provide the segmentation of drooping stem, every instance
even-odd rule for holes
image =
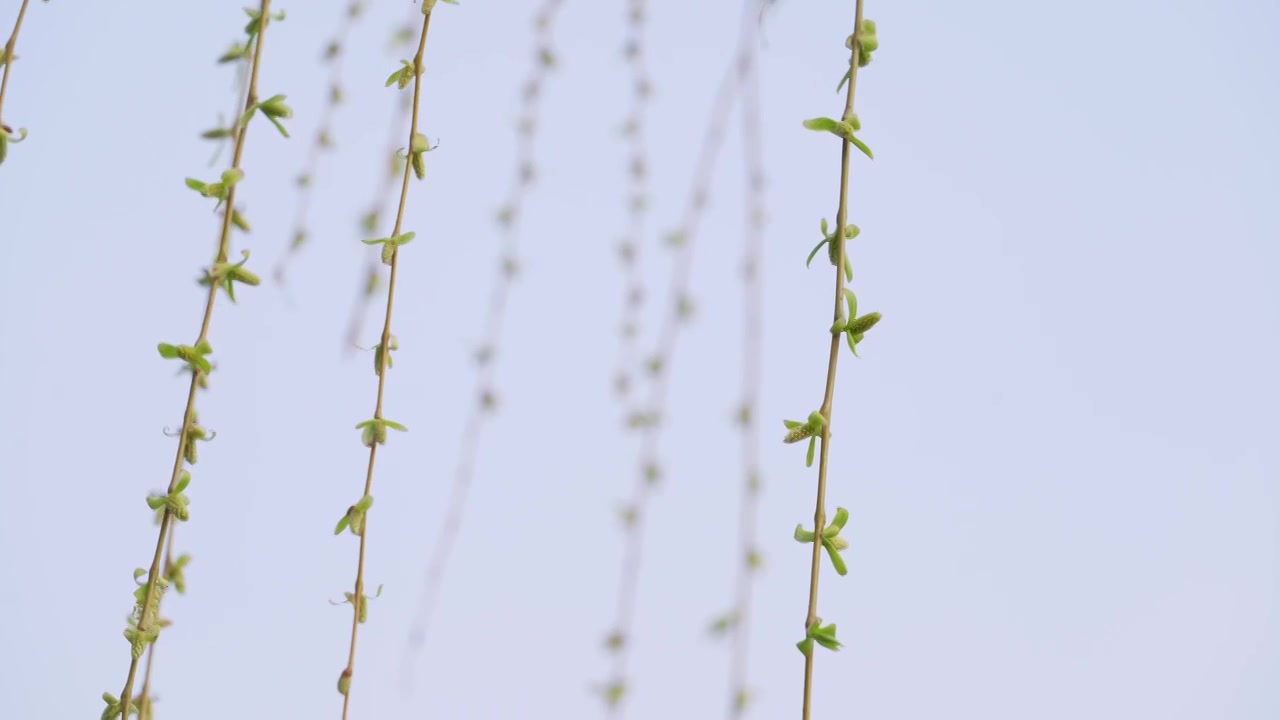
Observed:
[[[662,474],[659,455],[659,442],[673,357],[680,331],[692,314],[692,300],[689,294],[689,281],[697,232],[707,203],[716,162],[725,137],[724,131],[740,90],[739,78],[749,58],[745,51],[752,34],[748,27],[757,0],[746,0],[744,7],[744,25],[738,49],[716,93],[701,149],[696,162],[692,186],[679,228],[668,240],[677,249],[671,283],[669,311],[664,316],[658,335],[656,351],[647,362],[651,381],[646,406],[631,413],[631,424],[641,429],[638,471],[630,500],[623,510],[625,535],[614,622],[605,646],[611,652],[611,679],[603,690],[608,710],[612,717],[622,717],[628,683],[627,672],[632,641],[631,632],[642,564],[646,510],[652,488]]]
[[[733,626],[730,647],[730,695],[727,714],[730,719],[745,715],[748,705],[748,670],[752,591],[752,582],[760,564],[756,533],[761,485],[759,462],[759,436],[757,404],[760,385],[763,332],[763,288],[760,264],[763,260],[764,230],[764,186],[763,139],[760,126],[759,80],[756,63],[752,62],[744,69],[741,80],[743,96],[742,111],[743,144],[747,179],[747,220],[745,260],[742,268],[744,284],[744,329],[742,402],[739,415],[742,449],[743,482],[739,513],[739,540],[734,552],[739,553],[734,595]],[[751,43],[753,53],[757,52],[756,43]]]
[[[352,599],[353,616],[347,665],[342,676],[346,683],[343,693],[343,720],[348,718],[351,697],[350,682],[353,677],[359,626],[361,622],[361,605],[364,601],[364,574],[368,534],[368,520],[364,519],[360,534],[358,561]],[[391,343],[391,328],[400,249],[394,248],[390,256],[390,270],[383,328],[381,333],[376,401],[373,419],[383,420],[383,405]],[[423,8],[424,13],[417,51],[414,57],[414,89],[408,148],[414,147],[418,131],[424,52],[433,13],[428,5]],[[412,164],[406,162],[392,238],[400,235],[409,191]],[[371,494],[378,443],[369,442],[369,456],[362,495],[367,497]]]
[[[158,639],[150,644],[148,648],[142,686],[138,696],[139,708],[139,720],[150,720],[151,694],[151,688],[152,672],[155,665],[155,654]],[[165,556],[165,564],[166,570],[172,563],[172,555],[173,537],[177,526],[171,525],[166,543]]]
[[[618,363],[613,382],[615,393],[625,402],[630,390],[636,362],[636,340],[640,333],[639,316],[644,300],[644,281],[641,265],[644,245],[645,223],[649,202],[647,190],[648,164],[646,113],[652,91],[648,73],[646,50],[647,9],[645,0],[629,0],[627,8],[629,31],[624,50],[631,72],[632,100],[624,125],[629,150],[627,167],[629,184],[625,202],[630,221],[619,245],[619,256],[624,268],[623,295],[623,314],[620,330],[621,338]]]
[[[182,472],[185,449],[192,426],[196,395],[202,375],[192,370],[180,433],[167,492],[173,494]],[[161,573],[162,557],[174,514],[167,508],[162,518],[148,577],[144,599],[141,605],[144,609],[151,607],[155,597],[157,583]],[[253,57],[246,100],[244,111],[257,104],[257,87],[262,45],[269,19],[270,0],[260,0],[259,12],[260,26],[254,39]],[[226,195],[218,246],[214,264],[224,263],[228,256],[237,185],[233,183],[229,187]],[[210,282],[200,329],[195,346],[207,341],[217,291],[220,286],[218,282]],[[140,657],[133,656],[124,687],[120,697],[123,705],[121,717],[128,718],[132,701],[132,694]],[[240,170],[247,134],[248,123],[242,120],[237,122],[232,166],[233,170]],[[138,621],[138,633],[143,633],[148,629],[149,613],[143,612]]]
[[[0,80],[0,125],[3,125],[3,107],[11,69],[13,64],[15,47],[28,6],[30,0],[22,0],[17,19],[10,37],[6,43],[4,50],[4,67],[3,76]]]
[[[393,111],[390,124],[388,146],[384,156],[386,165],[370,208],[362,218],[362,230],[368,233],[376,232],[382,214],[390,202],[395,185],[402,169],[398,151],[408,118],[412,95],[407,93],[400,93],[400,107]],[[348,320],[343,346],[344,355],[348,356],[357,347],[362,334],[368,308],[382,283],[381,264],[376,254],[370,254],[361,273],[360,286]],[[418,6],[409,5],[413,14],[393,37],[392,47],[411,44],[414,34],[414,20],[419,14]]]
[[[441,594],[447,565],[462,527],[468,494],[473,482],[485,420],[497,409],[497,395],[494,387],[498,350],[512,285],[519,270],[517,255],[523,210],[536,179],[535,141],[538,133],[541,103],[547,78],[555,66],[551,32],[565,0],[545,0],[534,16],[535,36],[534,60],[522,88],[523,106],[518,125],[515,171],[508,195],[497,216],[502,236],[501,256],[486,308],[483,335],[474,359],[479,367],[474,404],[463,424],[464,431],[453,483],[446,505],[445,519],[431,551],[402,669],[402,687],[407,690],[411,688],[413,655],[425,645],[435,609]]]
[[[828,473],[828,462],[833,404],[841,337],[840,333],[831,333],[823,403],[819,411],[825,419],[819,438],[819,464],[814,517],[814,535],[820,539],[826,524],[825,502]],[[847,223],[847,197],[852,145],[846,140],[841,140],[841,177],[835,236],[835,285],[833,321],[840,319],[844,300],[846,243],[844,237],[844,229]],[[859,33],[863,23],[863,0],[856,0],[854,29],[844,111],[841,117],[849,117],[853,114],[859,55]],[[816,622],[822,543],[815,539],[812,550],[807,611],[804,626],[807,631]],[[815,652],[805,652],[802,720],[810,720]]]
[[[343,102],[342,73],[345,41],[349,33],[363,13],[364,7],[362,0],[351,0],[345,10],[338,29],[328,43],[324,56],[329,68],[327,99],[321,112],[315,141],[311,144],[302,172],[297,179],[299,193],[295,212],[294,229],[288,248],[278,262],[273,274],[277,284],[284,284],[286,271],[290,262],[307,242],[309,235],[307,226],[310,206],[314,191],[316,171],[321,155],[332,146],[332,122],[338,106]]]
[[[155,641],[148,648],[142,687],[138,695],[142,703],[139,714],[139,720],[150,720],[151,696],[151,680],[155,662]],[[246,107],[250,76],[249,69],[241,63],[239,83],[236,89],[232,116],[237,118],[239,109]],[[165,546],[162,576],[167,578],[170,569],[174,564],[174,555],[173,550],[177,525],[171,524]],[[220,250],[222,240],[220,225],[217,242]],[[163,596],[156,601],[157,613],[163,602]]]
[[[371,210],[364,215],[362,226],[368,232],[376,231],[378,221],[390,198],[401,169],[397,151],[407,118],[407,112],[395,111],[392,118],[390,134],[392,139],[385,154],[389,166],[384,175]],[[369,255],[361,274],[361,283],[356,299],[353,304],[344,339],[344,353],[349,354],[357,347],[363,328],[368,306],[382,282],[380,263],[376,255]],[[407,111],[411,96],[404,94],[406,101],[403,110]]]

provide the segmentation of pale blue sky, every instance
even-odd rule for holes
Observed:
[[[840,370],[829,503],[849,507],[849,577],[824,579],[819,614],[838,623],[845,649],[818,657],[816,718],[1265,720],[1280,716],[1280,450],[1280,329],[1277,113],[1280,6],[1272,2],[867,2],[882,45],[859,83],[858,114],[878,160],[855,165],[851,217],[864,231],[851,248],[860,303],[885,318]],[[387,586],[362,631],[353,701],[355,718],[595,718],[602,713],[587,687],[605,677],[600,641],[612,614],[621,541],[612,509],[633,481],[633,444],[622,436],[609,390],[621,298],[613,247],[624,213],[622,2],[568,0],[555,33],[562,66],[546,89],[539,184],[525,212],[524,265],[502,346],[502,412],[487,431],[472,504],[414,697],[399,694],[399,665],[429,543],[438,526],[472,389],[470,364],[498,240],[490,218],[512,174],[516,101],[531,42],[529,3],[469,1],[440,9],[428,47],[423,123],[439,146],[410,202],[395,327],[401,346],[388,387],[387,415],[411,428],[379,454],[367,581]],[[5,107],[5,121],[32,131],[0,171],[0,483],[8,510],[0,527],[0,690],[11,718],[96,717],[102,692],[123,686],[132,568],[147,563],[156,534],[142,497],[165,484],[185,386],[154,344],[191,340],[203,298],[192,282],[211,251],[215,218],[181,178],[213,176],[208,145],[193,139],[230,105],[232,74],[212,62],[245,23],[237,3],[54,3],[29,10]],[[343,361],[339,344],[364,255],[355,224],[373,192],[395,93],[381,85],[398,60],[384,49],[404,3],[379,3],[351,36],[336,154],[322,163],[314,214],[315,242],[295,266],[290,295],[267,283],[216,309],[212,337],[220,367],[199,409],[218,439],[202,448],[178,545],[194,555],[187,596],[169,598],[155,679],[162,719],[337,717],[350,611],[327,604],[351,586],[357,543],[330,530],[358,493],[366,456],[353,425],[369,416],[376,382],[366,355]],[[820,403],[829,309],[830,268],[803,266],[822,217],[834,217],[838,168],[832,142],[799,126],[806,117],[834,114],[853,2],[785,0],[769,15],[761,64],[769,190],[762,531],[767,567],[758,585],[751,664],[759,719],[798,716],[808,556],[790,532],[811,518],[813,478],[798,447],[781,445],[782,417],[801,417]],[[742,159],[735,118],[693,269],[699,315],[675,357],[666,483],[653,502],[635,649],[631,719],[719,717],[726,697],[727,654],[703,629],[729,602],[739,474],[737,433],[727,419],[738,395]],[[269,31],[260,89],[290,96],[294,140],[255,124],[248,143],[241,197],[255,227],[244,243],[265,276],[289,239],[297,174],[325,94],[318,54],[341,14],[341,2],[278,2],[290,16]],[[739,0],[652,4],[654,232],[676,223],[709,104],[738,31]],[[645,269],[658,299],[670,263],[655,250]],[[5,33],[18,3],[0,3]]]

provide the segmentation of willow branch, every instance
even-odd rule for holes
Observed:
[[[820,444],[818,477],[815,501],[814,524],[814,537],[820,537],[826,525],[825,505],[833,404],[841,339],[840,333],[831,333],[823,403],[819,411],[825,419],[819,439]],[[847,198],[852,145],[849,141],[842,139],[840,191],[836,223],[835,283],[833,318],[840,319],[844,302],[846,245],[844,237],[848,211]],[[856,0],[854,31],[851,44],[850,67],[843,118],[853,116],[859,53],[858,36],[863,24],[863,0]],[[806,632],[818,621],[817,608],[822,549],[823,543],[815,539],[811,556],[809,592],[805,624]],[[811,650],[805,654],[802,719],[809,720],[811,716],[812,689],[815,653]]]
[[[535,145],[546,78],[555,65],[551,36],[554,21],[565,0],[545,0],[535,16],[535,58],[523,87],[523,107],[517,133],[516,169],[508,196],[497,215],[502,237],[501,257],[486,309],[482,339],[474,358],[479,368],[476,384],[476,401],[463,425],[464,431],[454,481],[447,504],[445,519],[431,553],[402,668],[402,687],[408,691],[412,685],[412,664],[415,654],[425,645],[452,551],[462,527],[469,490],[473,483],[483,429],[486,420],[496,410],[497,397],[493,382],[497,366],[497,345],[501,337],[512,284],[518,272],[517,255],[523,210],[536,178]]]
[[[202,373],[192,370],[183,416],[184,420],[179,438],[167,491],[171,495],[177,487],[182,471],[186,444],[192,428],[196,393],[200,386]],[[167,507],[160,526],[141,608],[150,608],[155,596],[157,583],[161,573],[162,556],[174,515]],[[255,39],[245,111],[257,104],[257,86],[263,40],[269,21],[270,0],[261,0],[259,8],[261,23]],[[214,264],[224,263],[228,257],[237,186],[234,182],[228,189],[223,213],[220,238]],[[216,296],[220,286],[218,282],[210,282],[201,324],[195,345],[207,342]],[[123,705],[121,718],[129,718],[133,689],[139,663],[139,656],[133,655],[120,699]],[[240,170],[247,135],[248,123],[242,120],[237,122],[232,167],[236,172]],[[145,633],[150,619],[145,611],[139,619],[138,632]]]
[[[351,696],[350,687],[354,669],[359,627],[363,618],[362,605],[365,601],[364,588],[364,575],[369,525],[366,517],[359,532],[359,554],[352,599],[352,621],[348,659],[339,681],[339,688],[343,696],[343,720],[348,718]],[[378,355],[378,380],[376,402],[373,417],[375,421],[383,421],[383,403],[392,344],[391,329],[397,276],[399,265],[399,246],[392,246],[389,258],[390,271],[382,332]],[[423,59],[432,16],[433,0],[423,0],[423,19],[416,53],[413,60],[414,84],[408,148],[415,148],[418,135],[420,102],[422,89]],[[401,235],[412,170],[412,163],[405,163],[400,195],[392,237]],[[379,442],[371,440],[363,491],[363,497],[370,497]]]

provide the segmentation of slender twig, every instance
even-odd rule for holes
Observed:
[[[837,370],[841,341],[841,332],[832,332],[829,345],[828,362],[823,402],[819,412],[825,420],[822,425],[819,437],[820,448],[814,519],[814,538],[811,559],[809,590],[805,625],[806,633],[810,632],[819,621],[817,610],[821,556],[824,548],[821,539],[827,521],[825,509],[831,424]],[[841,169],[840,190],[835,233],[833,237],[835,274],[834,310],[833,315],[837,323],[843,316],[843,306],[845,302],[846,260],[845,230],[848,210],[847,197],[852,145],[847,139],[841,139]],[[863,25],[863,0],[856,0],[854,31],[850,44],[850,60],[843,119],[853,117],[855,92],[859,63],[859,33]],[[805,657],[802,718],[808,720],[811,716],[812,690],[815,654],[811,642]]]
[[[155,664],[155,654],[158,638],[149,645],[147,650],[145,670],[144,669],[142,687],[134,701],[138,707],[138,720],[151,720],[151,710],[154,700],[151,689],[152,674]],[[176,525],[171,525],[166,543],[164,566],[166,575],[174,563],[173,552],[174,535],[176,531]],[[159,609],[160,603],[156,603]]]
[[[151,689],[152,674],[155,663],[155,650],[158,639],[148,647],[142,686],[135,700],[139,705],[139,720],[150,720],[150,713],[153,700]],[[248,100],[250,70],[247,62],[238,63],[238,69],[242,72],[237,72],[239,81],[236,89],[232,112],[232,117],[237,117],[240,108],[247,106]],[[171,569],[175,567],[174,548],[176,525],[171,524],[164,551],[164,570],[162,576],[169,580]],[[163,596],[156,602],[157,612],[163,604]],[[217,240],[220,246],[221,236]]]
[[[399,245],[383,245],[383,259],[390,267],[384,318],[377,358],[378,385],[373,419],[374,427],[381,429],[368,436],[369,457],[364,481],[363,498],[370,498],[378,445],[385,439],[383,411],[384,395],[391,351],[394,347],[391,331],[394,298],[398,268]],[[347,664],[340,677],[339,689],[343,697],[343,720],[348,717],[351,696],[350,687],[353,675],[359,627],[364,618],[362,605],[367,601],[364,592],[364,573],[368,534],[368,519],[361,517],[358,533],[360,538],[357,569],[352,597],[352,626]],[[419,117],[422,86],[423,58],[433,12],[434,0],[423,0],[421,32],[413,62],[413,95],[408,147],[411,151],[419,145]],[[412,162],[407,162],[404,169],[396,218],[389,243],[401,235],[410,182],[410,175],[415,169]],[[417,169],[420,178],[423,173]]]
[[[155,607],[156,589],[162,570],[162,557],[174,516],[172,509],[166,506],[161,522],[143,599],[139,606],[143,610],[138,617],[137,633],[144,637],[148,631],[152,616],[148,609]],[[177,488],[182,475],[187,443],[195,423],[194,412],[196,394],[205,376],[200,370],[192,369],[181,429],[167,493],[172,496]],[[270,0],[260,0],[259,12],[260,24],[253,40],[252,64],[245,108],[246,112],[257,104],[257,85],[263,39],[270,20],[269,10]],[[214,267],[226,263],[229,252],[237,185],[233,182],[227,187],[219,241]],[[141,654],[134,652],[132,656],[124,688],[120,696],[121,718],[128,718],[133,700],[133,688]],[[194,348],[208,342],[208,335],[217,293],[221,286],[219,282],[210,282],[200,329]],[[232,168],[239,173],[247,135],[248,121],[237,120]]]
[[[752,581],[761,564],[761,556],[757,546],[756,530],[761,486],[759,463],[759,435],[757,405],[760,386],[762,347],[763,289],[760,265],[763,259],[765,182],[760,123],[759,83],[756,63],[758,56],[757,44],[752,42],[752,58],[744,69],[742,79],[742,120],[744,156],[746,160],[747,218],[745,261],[743,266],[744,294],[744,328],[742,401],[738,416],[742,436],[741,459],[744,476],[739,513],[739,537],[735,553],[741,552],[735,584],[730,647],[730,698],[727,717],[738,718],[745,714],[749,703],[748,672],[752,587]]]
[[[14,132],[12,128],[3,123],[3,110],[11,69],[16,56],[14,52],[18,38],[28,6],[30,0],[22,0],[17,19],[12,32],[4,47],[3,59],[3,75],[0,79],[0,164],[4,160],[7,144],[11,142],[20,142],[25,136],[25,130],[19,130],[19,138],[15,140],[10,139]]]
[[[18,20],[13,25],[13,31],[9,36],[9,42],[4,43],[4,79],[0,79],[0,119],[4,119],[4,92],[9,89],[9,68],[13,67],[14,54],[13,49],[18,46],[18,32],[22,31],[22,19],[27,17],[27,4],[29,0],[22,0],[22,5],[18,10]]]
[[[641,567],[645,510],[650,492],[662,474],[658,451],[671,363],[680,329],[692,314],[693,307],[689,292],[689,281],[697,232],[707,201],[717,158],[724,141],[724,130],[740,89],[739,77],[749,59],[748,48],[750,10],[756,0],[747,0],[739,48],[718,89],[695,169],[692,186],[678,231],[667,238],[677,251],[672,274],[670,307],[658,335],[657,350],[647,362],[651,381],[649,397],[644,409],[632,412],[629,423],[642,431],[639,468],[630,501],[622,511],[626,532],[613,629],[606,639],[606,648],[611,652],[611,680],[601,689],[610,713],[620,718],[626,691],[631,629]]]
[[[520,223],[525,203],[532,189],[536,176],[535,147],[543,89],[549,72],[555,65],[551,34],[556,16],[565,0],[546,0],[535,15],[535,59],[522,89],[523,105],[517,132],[516,172],[507,198],[497,215],[502,234],[502,247],[499,267],[489,298],[481,344],[474,357],[478,367],[477,400],[464,424],[464,434],[454,481],[447,504],[445,520],[437,537],[424,578],[423,588],[402,666],[404,674],[402,685],[407,691],[412,685],[412,662],[417,651],[424,646],[453,547],[460,532],[469,490],[474,477],[483,426],[498,404],[494,386],[497,344],[500,339],[511,287],[519,268],[517,257]]]
[[[348,35],[364,12],[364,0],[351,0],[346,7],[338,28],[326,45],[323,60],[329,64],[328,95],[321,113],[315,140],[308,151],[303,170],[296,180],[299,190],[294,221],[294,229],[289,246],[276,265],[273,275],[277,284],[284,284],[286,270],[290,262],[309,240],[309,231],[307,226],[311,201],[314,193],[316,171],[322,154],[333,146],[333,117],[344,96],[342,74],[345,42]]]
[[[640,334],[639,317],[644,299],[644,276],[640,267],[648,203],[647,191],[648,159],[646,136],[646,112],[652,92],[646,60],[646,0],[627,0],[628,30],[623,51],[631,71],[632,99],[623,129],[628,141],[628,185],[626,202],[630,221],[619,246],[619,256],[623,265],[624,277],[623,315],[620,330],[621,338],[618,365],[614,379],[614,391],[624,402],[630,390],[636,358],[636,338]]]
[[[372,233],[376,231],[383,213],[394,198],[393,193],[403,168],[398,152],[408,119],[412,95],[401,92],[398,108],[392,113],[387,144],[383,174],[369,209],[361,219],[361,229],[363,233]],[[368,308],[382,284],[382,266],[376,253],[370,253],[360,276],[360,284],[349,318],[343,344],[344,354],[348,357],[357,348],[363,330]],[[406,26],[398,29],[392,38],[392,48],[411,43],[413,39],[413,25],[411,20]],[[417,6],[410,6],[414,19],[418,14]]]
[[[389,148],[385,153],[386,169],[370,209],[363,217],[361,223],[362,230],[369,233],[375,232],[386,205],[390,204],[392,193],[404,167],[397,153],[407,119],[407,112],[398,111],[392,115]],[[381,265],[376,254],[369,254],[361,273],[360,286],[350,314],[344,339],[344,351],[348,355],[358,347],[359,339],[363,332],[365,318],[369,306],[383,283]],[[412,97],[404,93],[400,110],[407,111]]]
[[[4,48],[4,68],[3,77],[0,81],[0,120],[2,120],[3,103],[7,89],[10,72],[14,58],[14,51],[19,33],[29,4],[29,0],[23,0],[11,35]]]

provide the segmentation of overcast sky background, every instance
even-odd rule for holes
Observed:
[[[877,160],[854,163],[850,216],[864,231],[851,247],[859,301],[885,319],[840,366],[829,503],[850,508],[847,578],[825,571],[819,610],[847,646],[817,657],[816,718],[1265,720],[1280,716],[1280,424],[1278,247],[1280,6],[1273,2],[867,2],[882,45],[858,82],[858,111]],[[410,198],[394,328],[401,346],[388,382],[386,415],[410,427],[378,453],[366,583],[387,586],[360,632],[353,718],[596,718],[603,713],[589,686],[607,679],[601,641],[612,617],[622,539],[613,509],[633,483],[636,456],[610,393],[621,293],[614,247],[624,217],[625,147],[616,134],[629,97],[621,51],[625,2],[567,0],[554,32],[561,66],[546,88],[538,183],[525,212],[523,266],[500,351],[501,412],[487,430],[469,513],[413,696],[399,692],[404,643],[474,392],[470,363],[499,241],[491,219],[514,171],[514,123],[531,47],[532,3],[467,1],[439,7],[427,48],[423,124],[438,148]],[[0,170],[0,576],[0,688],[10,718],[92,718],[125,681],[132,569],[148,563],[156,532],[142,498],[165,484],[186,385],[154,344],[192,341],[204,296],[192,282],[211,253],[216,218],[181,179],[216,177],[209,144],[195,138],[232,105],[233,73],[213,63],[246,22],[238,3],[57,2],[29,9],[4,109],[5,122],[31,130]],[[352,426],[370,416],[376,382],[366,353],[344,360],[341,338],[366,254],[356,222],[376,192],[395,94],[382,83],[398,63],[387,42],[408,4],[382,1],[357,25],[348,45],[345,105],[336,119],[337,152],[322,162],[313,214],[314,242],[298,261],[288,293],[268,282],[216,307],[211,335],[219,368],[198,409],[218,438],[202,448],[177,546],[193,555],[187,595],[167,597],[155,677],[159,718],[337,718],[351,610],[328,605],[351,587],[358,541],[331,528],[359,492],[367,456]],[[767,566],[757,585],[751,661],[756,719],[798,716],[809,553],[790,538],[795,523],[811,523],[814,474],[782,439],[782,417],[801,418],[821,403],[831,268],[803,260],[835,213],[838,145],[799,122],[840,112],[839,80],[854,3],[784,0],[766,18],[761,65],[768,195],[761,540]],[[664,485],[653,501],[637,620],[629,718],[719,717],[728,695],[726,651],[704,629],[730,603],[740,472],[732,411],[739,394],[743,162],[735,114],[697,248],[693,279],[699,312],[674,357]],[[251,126],[240,194],[255,231],[236,240],[265,278],[289,240],[298,174],[328,86],[318,58],[344,3],[291,1],[266,36],[261,94],[287,93],[296,113],[289,142],[262,121]],[[653,241],[677,222],[713,93],[737,40],[739,0],[651,4]],[[646,254],[651,332],[670,268],[669,253]],[[5,33],[19,2],[4,0]]]

